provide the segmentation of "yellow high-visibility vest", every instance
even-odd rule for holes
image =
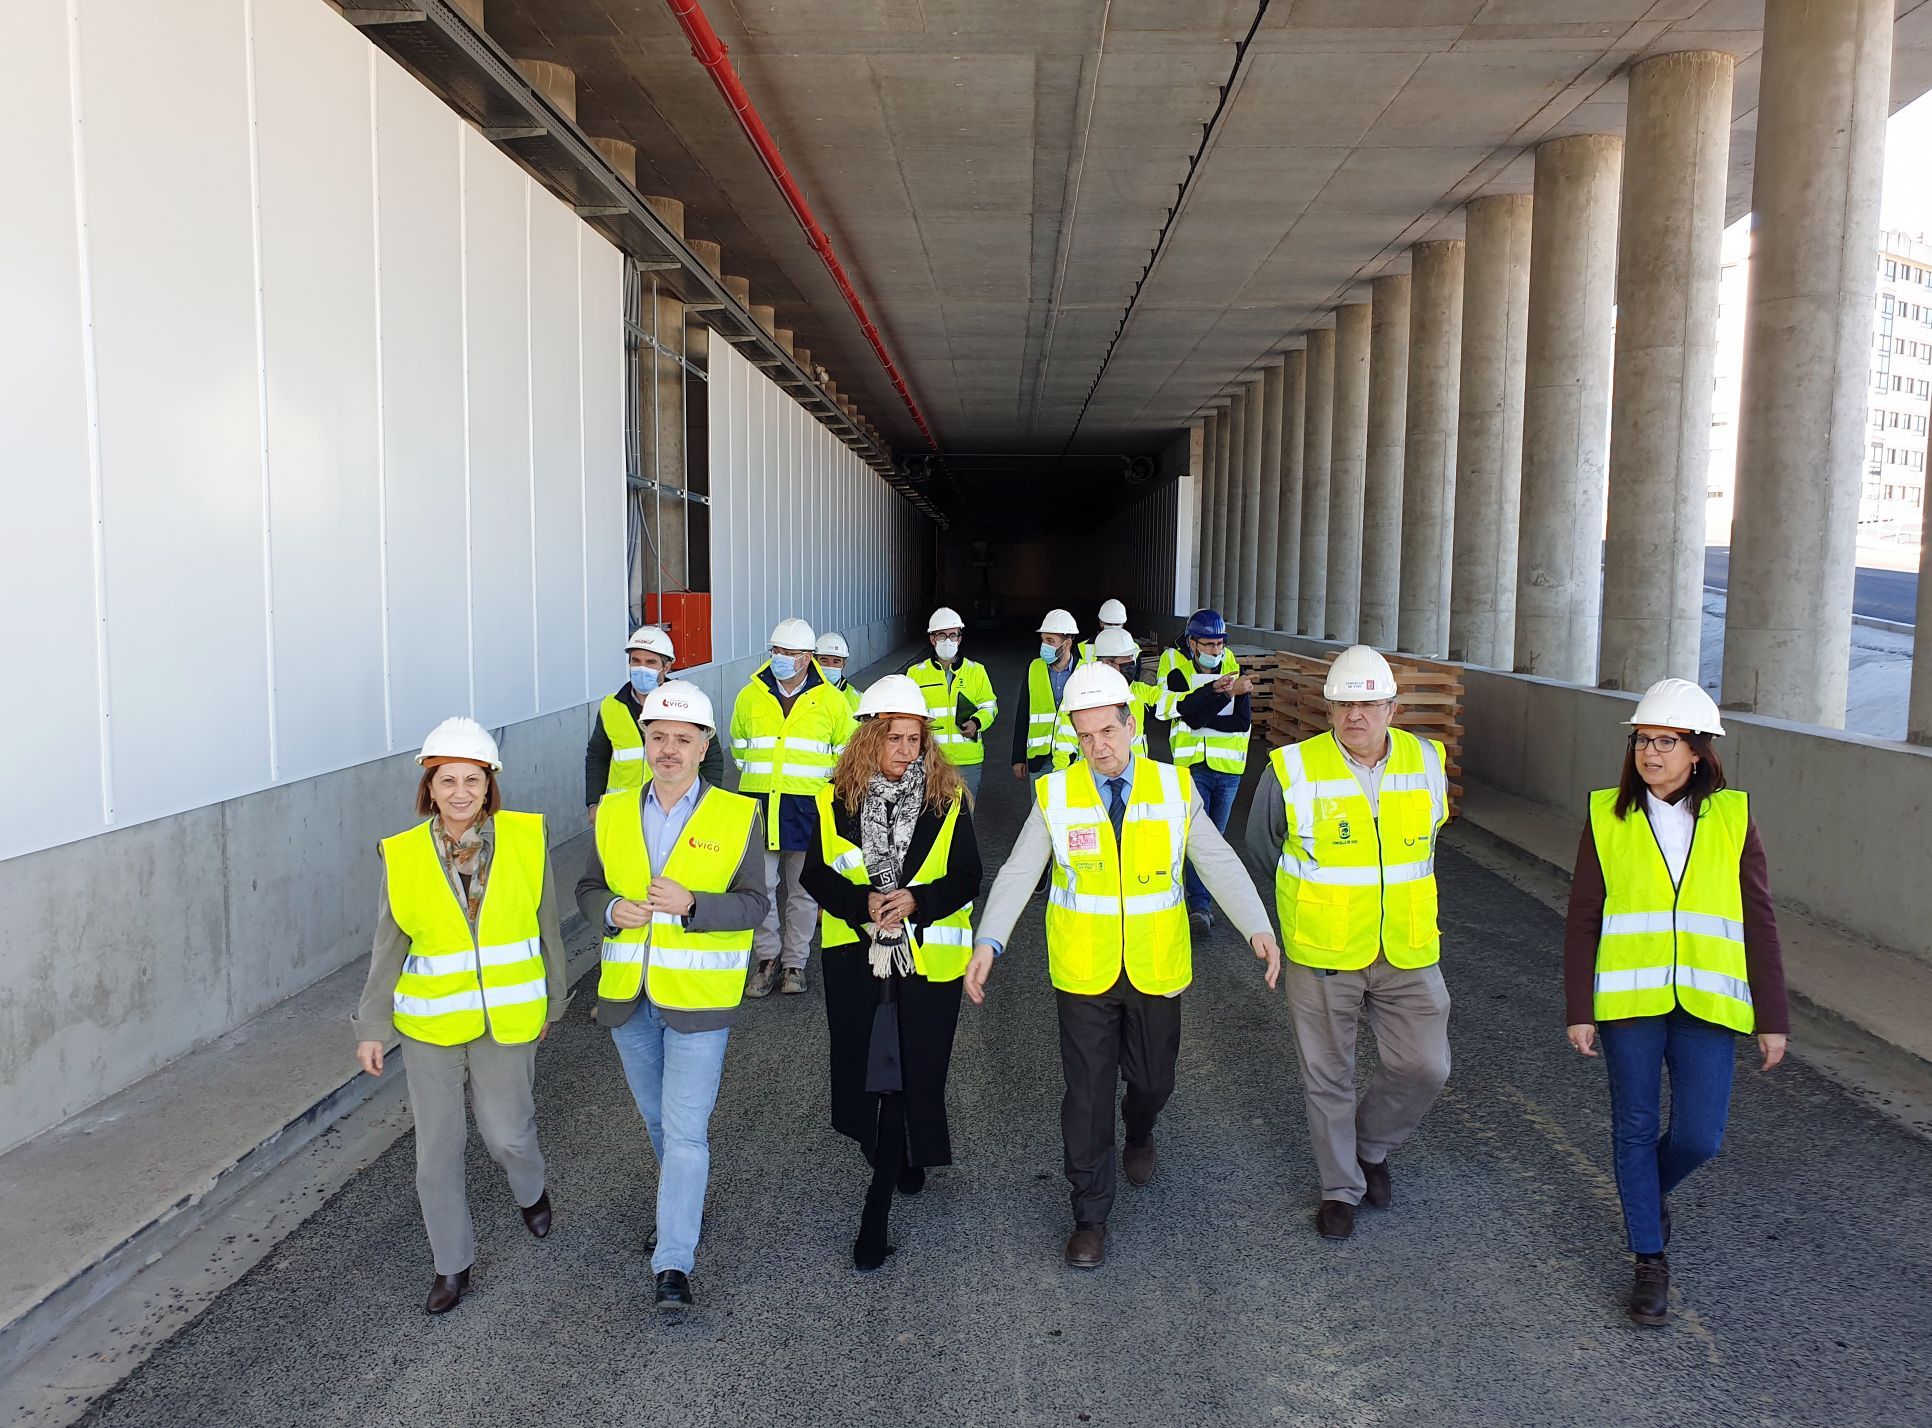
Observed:
[[[1166,995],[1191,983],[1191,946],[1182,879],[1193,796],[1192,778],[1186,770],[1137,756],[1118,841],[1090,767],[1082,764],[1041,777],[1034,793],[1051,838],[1053,861],[1045,922],[1052,984],[1067,993],[1092,995],[1108,990],[1124,971],[1134,987],[1149,995]]]
[[[754,929],[690,932],[680,917],[657,912],[645,926],[604,935],[597,996],[605,1001],[632,1002],[646,989],[653,1004],[674,1010],[694,1011],[731,1009],[742,1001]],[[756,800],[708,786],[692,812],[663,870],[654,874],[642,829],[642,789],[610,794],[600,800],[595,827],[596,845],[611,892],[630,901],[646,901],[653,876],[665,876],[695,893],[724,893],[745,857],[758,854],[747,846],[758,806]],[[643,977],[647,946],[650,965],[648,988]]]
[[[985,753],[984,741],[997,716],[997,700],[986,667],[971,659],[959,659],[950,674],[932,658],[912,665],[906,672],[925,695],[930,728],[946,759],[959,767],[983,764]],[[977,710],[979,729],[977,738],[969,737],[959,731],[958,700],[963,695]]]
[[[1250,730],[1230,731],[1193,728],[1178,717],[1178,707],[1185,693],[1168,689],[1169,675],[1178,670],[1187,677],[1189,693],[1225,675],[1239,674],[1239,661],[1225,648],[1217,666],[1197,668],[1192,660],[1179,649],[1164,650],[1156,673],[1159,690],[1158,716],[1170,722],[1169,733],[1170,751],[1176,765],[1189,766],[1205,761],[1211,770],[1239,775],[1246,770],[1250,737]]]
[[[520,1044],[536,1040],[546,1020],[547,988],[538,917],[547,857],[543,816],[504,810],[492,816],[493,845],[484,896],[474,929],[434,845],[430,819],[381,842],[392,915],[411,943],[393,998],[393,1020],[398,1032],[415,1040],[439,1046],[463,1045],[488,1033],[500,1044]]]
[[[616,695],[605,696],[600,708],[600,719],[612,749],[605,792],[611,793],[640,788],[650,781],[650,774],[641,727],[629,707]]]
[[[1590,825],[1604,880],[1605,898],[1594,982],[1594,1015],[1597,1021],[1664,1015],[1677,1006],[1706,1021],[1749,1035],[1756,1026],[1744,942],[1741,857],[1749,825],[1748,795],[1736,790],[1718,790],[1699,809],[1681,882],[1675,886],[1648,818],[1638,809],[1621,819],[1614,813],[1617,789],[1602,789],[1590,794]]]
[[[1286,806],[1288,832],[1276,868],[1276,901],[1285,949],[1292,961],[1321,969],[1360,970],[1384,955],[1393,967],[1419,968],[1439,961],[1438,895],[1434,874],[1435,839],[1449,812],[1442,744],[1390,728],[1391,747],[1379,787],[1379,811],[1373,811],[1332,732],[1274,750],[1270,757]]]
[[[1147,750],[1147,731],[1150,708],[1158,703],[1159,691],[1152,686],[1140,681],[1132,681],[1130,685],[1131,699],[1129,705],[1130,712],[1135,719],[1137,732],[1131,746],[1136,755],[1144,755]],[[1066,768],[1081,760],[1078,737],[1068,713],[1061,709],[1056,715],[1053,732],[1052,767],[1057,770]]]
[[[740,768],[740,791],[766,799],[767,848],[776,851],[780,842],[780,802],[784,794],[812,797],[829,778],[840,752],[856,727],[853,704],[824,678],[798,695],[787,713],[762,676],[770,669],[767,661],[736,696],[730,728],[733,755]]]
[[[1054,727],[1059,713],[1047,663],[1035,657],[1029,666],[1027,678],[1028,708],[1028,730],[1026,744],[1026,758],[1030,760],[1052,755]]]
[[[962,978],[972,952],[972,905],[969,901],[964,907],[924,927],[906,923],[916,972],[933,982],[949,982]],[[871,876],[865,864],[863,849],[836,832],[834,813],[835,789],[828,784],[817,793],[820,853],[827,866],[857,886],[871,888]],[[905,885],[909,888],[932,884],[946,873],[961,804],[955,799],[916,874]],[[822,946],[827,950],[859,941],[856,929],[827,911],[821,910]]]

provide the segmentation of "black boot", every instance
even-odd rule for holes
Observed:
[[[902,1168],[897,1175],[896,1183],[898,1192],[903,1195],[917,1195],[922,1191],[926,1183],[926,1170],[922,1167],[908,1165]]]
[[[1649,1326],[1659,1326],[1667,1323],[1669,1317],[1668,1306],[1669,1274],[1667,1261],[1662,1254],[1652,1256],[1639,1256],[1635,1265],[1633,1283],[1627,1310],[1629,1317],[1636,1323]]]
[[[437,1275],[425,1303],[425,1312],[430,1315],[445,1314],[459,1303],[469,1284],[470,1269],[466,1268],[453,1275]]]

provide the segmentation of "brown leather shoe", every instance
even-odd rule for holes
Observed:
[[[1668,1302],[1669,1276],[1667,1261],[1660,1255],[1652,1259],[1638,1259],[1635,1265],[1632,1288],[1627,1307],[1628,1316],[1637,1324],[1649,1326],[1662,1326],[1669,1320]]]
[[[1065,1257],[1068,1266],[1084,1269],[1098,1268],[1104,1263],[1107,1228],[1104,1222],[1078,1222],[1066,1242]]]
[[[776,957],[759,962],[749,976],[743,995],[749,999],[758,999],[768,996],[774,989],[780,974],[779,964]]]
[[[527,1228],[534,1237],[542,1239],[547,1237],[552,1227],[552,1205],[546,1189],[531,1205],[521,1208],[520,1213]]]
[[[1130,1185],[1137,1187],[1145,1186],[1153,1176],[1155,1168],[1155,1152],[1153,1139],[1151,1134],[1141,1142],[1127,1141],[1123,1149],[1122,1164],[1125,1177]]]
[[[1386,1161],[1374,1165],[1358,1158],[1358,1164],[1364,1173],[1365,1181],[1364,1202],[1374,1208],[1383,1209],[1388,1208],[1392,1198],[1392,1181]]]
[[[1321,1204],[1315,1218],[1315,1225],[1321,1237],[1333,1240],[1345,1240],[1351,1236],[1354,1228],[1355,1207],[1347,1202],[1324,1199]]]
[[[440,1315],[456,1307],[469,1284],[470,1270],[466,1268],[454,1275],[437,1275],[425,1303],[425,1312],[430,1315]]]

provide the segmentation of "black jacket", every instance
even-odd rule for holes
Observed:
[[[924,926],[959,910],[977,896],[982,870],[970,809],[961,805],[945,874],[933,882],[910,890],[915,901],[911,922]],[[864,938],[863,925],[871,919],[866,898],[871,889],[853,883],[824,863],[816,828],[807,848],[800,884],[820,907],[854,928]],[[904,876],[909,877],[920,868],[937,837],[944,818],[927,807],[920,811],[903,865]],[[833,797],[834,830],[855,845],[863,845],[859,816]]]

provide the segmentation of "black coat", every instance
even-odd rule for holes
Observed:
[[[869,967],[867,888],[856,885],[824,863],[816,835],[806,851],[800,882],[820,907],[858,931],[858,942],[824,950],[821,967],[829,1032],[831,1109],[834,1129],[858,1142],[871,1160],[876,1150],[881,1096],[866,1089],[873,1026],[883,1000],[896,1001],[909,1166],[950,1165],[952,1156],[945,1104],[945,1086],[963,982],[934,983],[917,974],[879,979]],[[913,923],[924,925],[958,911],[977,897],[982,871],[969,808],[961,806],[945,874],[932,883],[914,889]],[[920,867],[938,835],[943,817],[925,808],[916,823],[904,865],[909,875]],[[834,800],[835,831],[855,844],[862,844],[858,818]]]

